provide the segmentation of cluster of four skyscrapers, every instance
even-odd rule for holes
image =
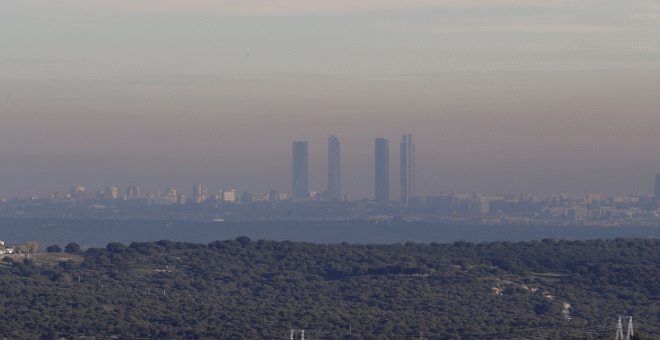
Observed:
[[[402,135],[402,142],[400,146],[400,202],[407,205],[415,195],[415,145],[412,141],[412,134]],[[308,141],[295,141],[292,148],[293,154],[292,161],[292,199],[301,199],[310,197],[308,186]],[[389,156],[389,140],[382,138],[375,138],[375,202],[390,202],[389,185],[390,181],[389,172],[390,163]],[[331,135],[328,139],[328,169],[327,190],[323,196],[328,199],[341,199],[340,151],[340,144],[338,138]]]

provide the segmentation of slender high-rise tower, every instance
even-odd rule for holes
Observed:
[[[341,199],[341,187],[340,164],[340,145],[339,141],[337,137],[331,135],[328,139],[328,171],[327,186],[328,184],[327,192],[328,198],[333,199]]]
[[[400,145],[400,178],[401,190],[400,194],[401,198],[401,203],[408,205],[413,197],[415,197],[415,144],[412,143],[412,134],[402,135],[402,142]]]
[[[193,191],[193,195],[192,195],[194,203],[200,203],[206,200],[207,198],[207,187],[204,185],[194,185],[192,189]]]
[[[376,202],[389,202],[389,143],[387,139],[381,138],[375,138],[375,198]]]
[[[308,182],[308,143],[305,141],[297,141],[293,142],[292,173],[292,195],[293,199],[305,198],[309,197]]]

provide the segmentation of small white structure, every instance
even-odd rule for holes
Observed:
[[[9,254],[13,253],[13,248],[6,248],[5,245],[4,241],[0,241],[0,246],[1,244],[0,250],[0,254]]]

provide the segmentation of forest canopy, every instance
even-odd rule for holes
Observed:
[[[122,243],[114,242],[103,248],[90,248],[84,251],[76,244],[66,245],[58,251],[33,255],[29,260],[22,254],[6,255],[0,262],[3,316],[0,320],[0,335],[9,338],[92,338],[225,339],[247,338],[260,339],[289,338],[291,330],[304,330],[307,339],[381,339],[404,338],[445,339],[493,339],[519,337],[577,339],[612,338],[616,329],[617,316],[633,316],[637,337],[660,335],[660,241],[653,239],[628,239],[577,241],[490,242],[486,243],[457,242],[450,244],[408,242],[388,245],[360,244],[321,244],[253,240],[244,236],[235,239],[202,244],[170,241]]]

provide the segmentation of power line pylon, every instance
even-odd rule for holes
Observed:
[[[616,333],[615,340],[624,340],[623,335],[622,327],[622,323],[621,316],[619,316],[618,319],[618,323]]]
[[[299,332],[301,335],[300,340],[304,340],[305,338],[304,336],[305,330],[297,330],[291,329],[290,332],[290,340],[294,340],[294,334]]]
[[[631,340],[633,335],[634,335],[633,329],[633,325],[632,316],[629,316],[629,321],[627,331],[626,340]]]

